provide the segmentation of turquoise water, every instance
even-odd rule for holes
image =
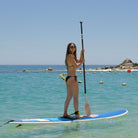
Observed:
[[[117,118],[112,119],[98,120],[87,122],[81,122],[65,124],[57,124],[35,125],[24,125],[18,128],[14,125],[8,124],[0,127],[0,138],[66,138],[85,138],[83,137],[92,138],[137,138],[138,136],[137,130],[138,130],[138,76],[138,72],[133,72],[129,73],[123,72],[124,73],[118,72],[117,73],[111,72],[110,73],[104,72],[96,72],[95,74],[92,72],[88,72],[88,75],[86,72],[87,90],[87,98],[93,113],[98,113],[111,111],[123,109],[127,109],[129,111],[127,115]],[[0,125],[8,121],[13,119],[30,118],[34,118],[51,117],[62,116],[64,106],[64,102],[66,95],[66,89],[65,82],[58,75],[66,72],[64,66],[58,66],[54,65],[52,66],[0,66]],[[79,109],[82,115],[84,113],[84,105],[85,103],[84,98],[83,83],[79,85]],[[51,67],[55,70],[52,72],[46,72],[43,70],[49,67]],[[72,100],[69,109],[69,113],[75,112],[74,111]],[[78,81],[83,81],[83,75],[78,72]],[[23,72],[21,71],[28,68],[29,72]],[[99,84],[99,81],[103,81],[103,84]],[[122,83],[126,83],[126,86],[122,86]]]

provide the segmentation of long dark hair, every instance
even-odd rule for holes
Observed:
[[[67,46],[67,48],[65,60],[65,64],[68,68],[67,57],[70,53],[71,54],[72,54],[70,50],[70,47],[72,44],[76,47],[75,43],[69,43]],[[77,53],[76,55],[77,48],[76,48],[73,54],[75,58],[76,62],[77,60]]]

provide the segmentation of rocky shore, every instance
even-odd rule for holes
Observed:
[[[138,70],[138,63],[133,63],[132,60],[128,59],[125,60],[120,64],[116,66],[107,66],[94,69],[87,69],[90,70],[98,70],[96,71],[103,70],[113,71],[116,70],[125,70],[129,69],[134,70]]]

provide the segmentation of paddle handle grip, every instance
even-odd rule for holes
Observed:
[[[86,85],[85,72],[85,61],[83,64],[83,69],[84,83],[84,92],[86,95]],[[81,32],[81,37],[82,49],[84,49],[83,35],[83,31],[82,22],[80,22]],[[83,59],[84,57],[84,52],[83,54]]]

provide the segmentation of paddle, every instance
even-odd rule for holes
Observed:
[[[86,116],[90,116],[91,114],[91,110],[89,104],[87,100],[86,91],[86,85],[85,72],[85,63],[83,63],[83,70],[84,82],[84,86],[85,100],[85,112]],[[83,38],[83,31],[82,22],[80,22],[81,30],[81,37],[82,49],[84,49]],[[84,58],[84,53],[83,56]]]

